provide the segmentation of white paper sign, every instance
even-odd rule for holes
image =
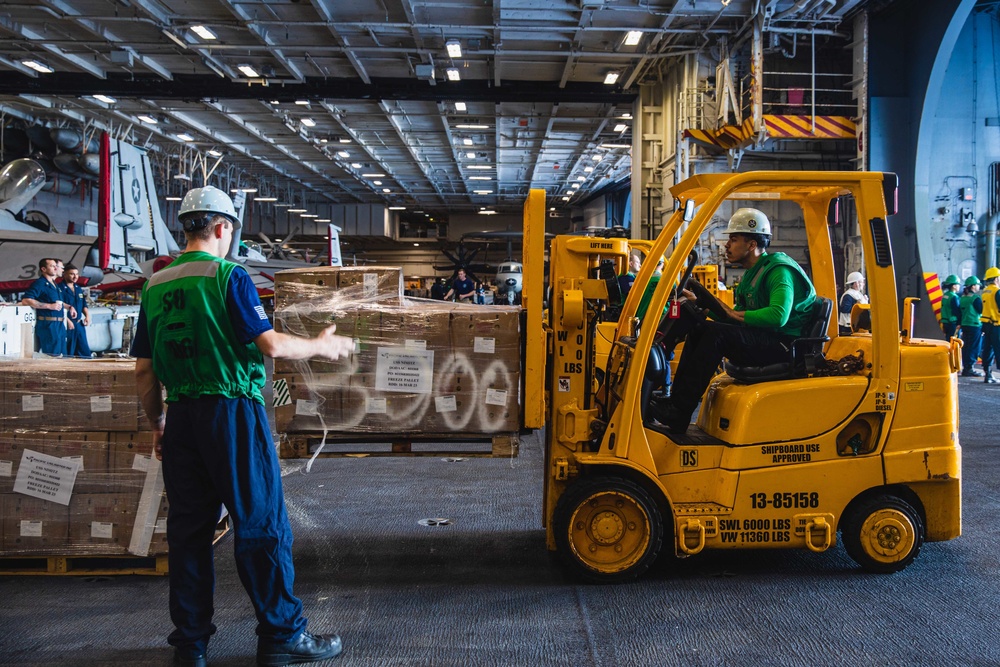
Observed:
[[[23,453],[15,481],[13,492],[23,494],[68,506],[79,467],[79,463],[25,449]]]
[[[64,460],[71,461],[78,464],[78,472],[82,472],[84,469],[84,457],[81,455],[77,455],[75,456],[66,456],[61,458]]]
[[[387,402],[385,397],[372,397],[368,396],[366,399],[366,407],[365,412],[369,414],[387,414]]]
[[[433,382],[434,350],[412,350],[396,347],[378,347],[375,389],[382,391],[427,394],[431,393]]]
[[[95,522],[91,522],[91,537],[101,539],[112,539],[114,524],[110,522]]]
[[[474,353],[491,354],[495,354],[495,338],[475,337],[474,340]]]
[[[164,516],[156,520],[153,531],[154,533],[165,534],[167,531],[167,520]]]
[[[486,399],[485,401],[486,405],[505,406],[507,402],[507,391],[505,390],[487,389],[486,394]]]
[[[449,396],[441,396],[435,397],[435,410],[439,413],[457,411],[457,405],[456,398],[453,394]]]
[[[22,395],[22,412],[44,411],[44,395]]]
[[[94,396],[90,397],[91,409],[91,413],[104,412],[112,412],[112,399],[111,395],[103,395],[101,396]]]
[[[136,455],[133,460],[131,468],[136,471],[143,472],[147,471],[151,460],[151,456]]]
[[[407,339],[409,340],[405,340],[404,347],[408,350],[427,350],[427,344],[426,340],[411,340]]]
[[[298,399],[296,401],[295,415],[312,416],[318,416],[318,402],[314,400]]]
[[[364,298],[374,298],[377,296],[378,282],[378,274],[371,274],[367,273],[363,275],[363,282]]]
[[[11,461],[2,460],[0,463],[0,477],[8,477],[12,476],[12,466],[13,462]]]
[[[43,533],[43,522],[39,520],[20,520],[20,537],[42,537]]]

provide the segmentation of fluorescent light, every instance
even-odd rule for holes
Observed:
[[[631,144],[617,143],[604,143],[599,146],[600,148],[611,149],[616,149],[621,148],[619,149],[631,148]]]
[[[588,166],[584,168],[584,172],[589,173],[594,171],[594,169],[592,166]]]
[[[490,129],[491,125],[477,124],[456,124],[456,129]]]
[[[632,119],[632,117],[631,113],[626,112],[617,118],[628,120]]]
[[[446,72],[447,79],[450,81],[459,81],[461,78],[459,70],[456,68],[448,68]]]
[[[628,128],[627,124],[623,123],[620,123],[615,126],[613,131],[617,133],[625,132]]]
[[[491,190],[473,190],[474,194],[484,195],[488,195],[493,193],[493,191]]]
[[[364,173],[363,172],[362,177],[369,178],[379,178],[384,177],[387,175],[383,173]]]
[[[493,210],[480,210],[478,213],[482,215],[493,215],[497,214],[497,212]]]
[[[469,146],[473,145],[473,140],[470,138],[466,138],[464,139],[463,140],[463,145]]]
[[[320,217],[316,214],[303,213],[299,216],[302,218],[312,219]]]
[[[148,124],[156,124],[158,123],[157,119],[151,116],[145,114],[137,116],[138,120],[139,120]]]
[[[587,180],[585,176],[579,176],[577,179],[578,181],[583,182]]]
[[[458,101],[460,102],[455,102],[455,107],[456,111],[464,112],[467,110],[467,106],[465,102]]]
[[[313,127],[317,124],[316,123],[313,119],[309,118],[303,118],[301,121],[302,124],[307,127]]]
[[[624,44],[629,46],[633,46],[638,45],[643,35],[642,31],[635,30],[627,32],[624,40]]]
[[[207,155],[214,157],[220,157],[222,156],[222,152],[215,149],[211,149],[207,151]]]
[[[230,192],[235,193],[242,192],[247,193],[256,193],[258,188],[248,187],[244,187],[242,188],[238,187],[236,188],[232,188]]]
[[[338,142],[342,144],[348,144],[352,143],[352,139],[348,137],[342,137],[338,139]]]
[[[54,69],[36,60],[30,59],[26,60],[22,60],[21,64],[31,69],[43,74],[53,73]]]
[[[345,159],[350,157],[350,153],[347,151],[340,151],[336,154],[340,157]]]
[[[488,165],[467,165],[467,169],[474,170],[487,170],[492,169],[492,166]]]
[[[591,156],[591,160],[596,161],[594,162],[599,162],[603,159],[603,155],[599,154],[595,154]]]
[[[320,223],[327,223],[331,222],[331,219],[327,218],[319,218],[315,220],[315,222]]]
[[[307,209],[295,208],[289,208],[288,211],[290,213],[303,213],[307,212]]]
[[[569,201],[570,199],[570,197],[568,196],[564,196],[563,198],[562,196],[562,201]]]
[[[380,186],[382,185],[382,181],[380,180],[374,180],[373,183],[373,185]]]
[[[471,176],[470,175],[469,180],[475,180],[488,181],[492,180],[492,177],[488,176]]]
[[[192,136],[185,133],[181,133],[176,135],[178,139],[179,139],[186,142],[190,142],[194,140]]]
[[[293,204],[283,203],[277,203],[273,205],[276,207],[286,208],[290,208]]]
[[[419,243],[413,243],[414,248],[415,247],[419,247]]]
[[[467,151],[466,156],[468,159],[474,159],[476,156],[477,155],[473,152],[468,152]]]
[[[360,163],[351,163],[351,165],[350,166],[355,169],[360,169],[362,168],[362,164]]]
[[[188,175],[183,173],[178,173],[173,176],[174,179],[181,180],[190,181],[191,179],[192,178]]]
[[[116,99],[102,94],[97,94],[92,97],[97,100],[106,104],[111,105],[116,103]]]
[[[391,193],[391,189],[387,188],[383,188],[382,191],[384,193]]]
[[[218,39],[216,35],[213,31],[206,27],[201,25],[196,25],[191,27],[191,31],[200,37],[205,40],[213,40]]]
[[[258,78],[261,76],[252,65],[246,64],[237,65],[237,69],[247,77],[250,78]]]
[[[264,196],[260,197],[255,197],[255,201],[260,202],[276,202],[278,198],[274,197],[269,197]]]
[[[455,39],[446,41],[446,49],[449,57],[454,58],[462,58],[462,51],[460,42]]]
[[[619,77],[619,72],[608,72],[603,82],[604,84],[608,85],[612,85],[616,83]]]
[[[579,183],[575,183],[571,185],[572,190],[573,189],[577,189],[581,187],[580,186]]]
[[[406,210],[406,206],[391,206],[387,208],[389,209],[387,210]]]
[[[166,196],[165,199],[167,201],[182,201],[182,197],[172,196]]]
[[[295,100],[295,104],[301,106],[310,106],[310,104],[309,100],[305,99]]]

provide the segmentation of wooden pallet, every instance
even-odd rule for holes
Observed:
[[[19,555],[17,556],[0,556],[0,576],[19,575],[52,575],[97,576],[147,575],[163,576],[168,574],[168,560],[166,555],[143,557],[131,555]],[[213,543],[217,542],[231,530],[230,518],[226,516],[219,523]]]
[[[382,435],[345,437],[341,434],[328,436],[319,458],[408,456],[418,457],[515,457],[519,451],[519,434],[510,432],[496,435],[472,434],[436,434],[424,436],[402,436]],[[282,433],[280,439],[279,457],[286,459],[311,458],[323,437],[314,433]]]

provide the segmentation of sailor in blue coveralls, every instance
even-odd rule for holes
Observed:
[[[66,329],[62,287],[55,282],[58,274],[58,260],[51,258],[45,258],[39,261],[39,271],[42,275],[33,282],[22,298],[21,304],[34,308],[36,312],[36,322],[35,329],[41,353],[59,357],[66,353]]]
[[[354,347],[352,339],[335,335],[333,325],[312,339],[274,332],[249,276],[243,266],[224,260],[239,221],[230,197],[211,186],[188,191],[178,213],[187,238],[187,249],[171,265],[154,274],[145,285],[133,348],[139,395],[154,432],[154,454],[161,460],[169,507],[167,522],[170,615],[175,627],[168,640],[175,648],[174,665],[205,665],[207,645],[213,632],[214,555],[212,541],[223,503],[234,522],[236,569],[256,611],[257,665],[282,665],[326,660],[341,653],[341,639],[336,635],[315,635],[307,631],[301,601],[293,595],[292,531],[284,504],[280,470],[261,392],[265,379],[263,355],[292,359],[348,357]],[[165,388],[169,409],[165,415],[160,386]]]
[[[65,266],[62,286],[64,302],[69,309],[70,321],[70,327],[67,333],[66,355],[91,359],[93,355],[89,346],[86,329],[90,324],[89,310],[86,304],[83,288],[78,285],[79,271],[72,263]]]

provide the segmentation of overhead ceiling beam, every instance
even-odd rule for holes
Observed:
[[[9,18],[0,16],[0,27],[31,41],[35,45],[61,60],[74,66],[100,79],[104,79],[107,75],[106,71],[88,60],[76,55],[62,51],[59,47],[47,42],[46,35],[37,32],[23,24],[11,21]],[[80,76],[74,72],[69,76]],[[25,53],[30,56],[30,51]]]
[[[254,22],[254,17],[244,5],[230,0],[219,0],[224,7],[243,21],[247,29],[263,43],[270,47],[271,53],[297,81],[302,81],[306,78],[301,71],[284,53],[270,36],[268,29]],[[268,6],[265,2],[263,6]]]
[[[335,26],[335,22],[331,13],[324,0],[311,0],[311,3],[314,8],[324,20],[326,26],[339,45],[344,48],[344,53],[362,81],[366,84],[370,84],[371,80],[363,64],[357,56],[355,49],[350,48],[349,42],[339,31]]]
[[[474,99],[494,103],[517,102],[631,104],[637,93],[598,83],[568,83],[565,88],[556,89],[549,82],[533,81],[517,81],[515,85],[493,86],[490,81],[473,80],[453,82],[446,86],[428,86],[426,82],[410,79],[388,78],[372,79],[368,85],[355,79],[307,77],[303,83],[268,87],[231,80],[213,75],[176,75],[169,82],[157,77],[110,73],[105,80],[72,73],[57,72],[36,78],[12,73],[0,78],[0,94],[72,95],[76,96],[102,94],[120,98],[165,99],[251,99],[289,101],[304,99],[462,101]]]
[[[419,155],[415,149],[414,143],[408,139],[407,132],[399,126],[395,116],[390,110],[384,100],[378,104],[385,114],[387,119],[397,134],[402,144],[410,154],[414,161],[419,167],[425,178],[434,190],[441,204],[445,204],[445,197],[432,173],[434,167],[430,163]],[[443,119],[445,123],[448,120]]]

